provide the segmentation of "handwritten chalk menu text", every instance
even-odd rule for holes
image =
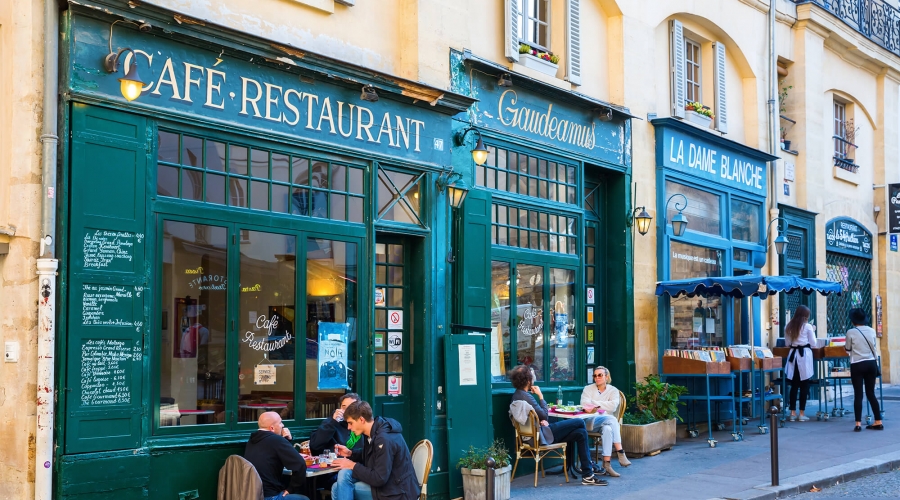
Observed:
[[[83,342],[81,349],[81,405],[88,406],[127,404],[131,404],[131,371],[129,363],[141,359],[141,353],[140,346],[131,346],[131,341],[111,339],[90,339]]]
[[[129,272],[133,270],[135,249],[135,243],[142,243],[143,235],[123,231],[87,230],[84,236],[83,245],[84,269],[107,271],[118,271]]]
[[[84,283],[82,287],[83,294],[82,299],[82,325],[117,326],[129,327],[136,326],[133,320],[134,305],[133,300],[135,292],[134,286],[126,285],[107,285]]]

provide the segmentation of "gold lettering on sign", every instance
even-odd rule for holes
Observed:
[[[498,103],[498,118],[503,125],[538,135],[545,138],[591,150],[595,147],[596,142],[595,133],[595,122],[585,125],[575,123],[553,116],[553,104],[548,105],[546,112],[517,105],[518,97],[514,90],[508,89],[502,93]]]
[[[187,275],[198,275],[203,274],[203,270],[202,266],[194,269],[185,269],[184,273]]]
[[[261,291],[261,286],[260,284],[256,284],[252,286],[242,287],[241,291],[244,292],[257,292]]]

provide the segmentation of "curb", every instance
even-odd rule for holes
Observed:
[[[893,452],[874,457],[863,459],[824,469],[783,479],[781,486],[773,486],[765,484],[714,500],[773,500],[807,492],[814,486],[821,488],[827,488],[841,482],[849,481],[873,474],[887,472],[900,468],[900,452]]]

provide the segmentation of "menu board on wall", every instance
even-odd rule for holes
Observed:
[[[135,287],[128,285],[108,285],[88,283],[82,283],[82,325],[119,326],[128,327],[135,326],[133,318]]]
[[[124,231],[111,231],[90,229],[85,232],[82,246],[85,270],[94,270],[128,272],[133,271],[135,243],[141,243],[142,235]]]
[[[139,346],[133,346],[131,341],[115,339],[90,339],[82,341],[81,348],[81,375],[80,379],[81,393],[81,405],[86,406],[101,406],[131,403],[131,368],[128,364],[141,359],[141,350]]]

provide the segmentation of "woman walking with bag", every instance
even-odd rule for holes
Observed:
[[[785,375],[791,384],[789,397],[790,411],[789,421],[806,421],[810,419],[804,415],[809,392],[810,379],[813,374],[813,357],[811,345],[815,343],[815,333],[813,327],[808,322],[810,315],[810,309],[800,304],[796,309],[792,318],[785,328],[785,340],[790,349],[786,366]],[[798,395],[799,390],[799,417],[796,412]]]
[[[872,327],[866,326],[867,316],[864,310],[857,308],[849,310],[849,318],[854,327],[847,331],[845,349],[850,352],[851,372],[851,380],[854,390],[854,410],[856,423],[854,431],[861,432],[861,421],[863,390],[865,386],[865,394],[871,406],[875,419],[874,424],[865,426],[871,430],[884,430],[878,401],[875,395],[875,379],[881,375],[874,349],[876,334]]]

